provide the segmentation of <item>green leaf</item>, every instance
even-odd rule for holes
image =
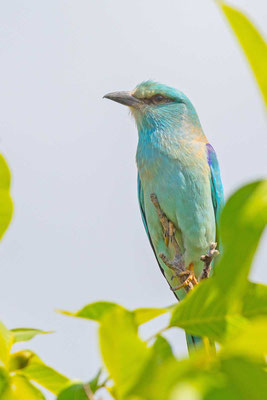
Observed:
[[[34,381],[47,389],[53,393],[58,394],[65,386],[69,384],[70,380],[66,377],[52,368],[43,363],[43,361],[36,355],[33,352],[32,355],[28,361],[24,368],[18,370],[17,373],[26,377],[29,379]]]
[[[9,381],[9,385],[2,395],[0,400],[45,400],[45,398],[39,389],[38,389],[28,381],[25,377],[17,375],[15,375],[10,377]]]
[[[6,328],[2,322],[0,322],[0,366],[6,366],[8,365],[9,357],[10,350],[13,343],[13,336],[11,332]]]
[[[124,308],[119,305],[111,302],[102,301],[97,302],[93,303],[87,305],[80,310],[76,312],[72,312],[61,310],[56,310],[60,313],[70,316],[88,319],[100,322],[104,315],[110,312],[115,309],[122,309]]]
[[[61,391],[58,396],[57,399],[58,400],[88,400],[88,397],[85,391],[84,384],[82,383],[74,383],[69,386]]]
[[[168,308],[138,308],[140,309],[136,309],[133,311],[135,318],[135,320],[138,326],[147,322],[155,318],[168,312],[170,312],[170,309]]]
[[[233,358],[222,361],[221,372],[225,374],[228,380],[230,387],[234,389],[235,393],[239,395],[238,399],[246,399],[261,400],[266,398],[267,388],[267,373],[257,364],[243,358]]]
[[[221,360],[219,365],[218,374],[216,380],[210,384],[210,387],[206,387],[204,400],[242,400],[249,399],[261,400],[266,397],[267,389],[267,374],[259,363],[252,362],[252,361],[242,357],[229,357],[231,358]]]
[[[31,340],[33,338],[37,335],[44,334],[52,333],[52,331],[44,331],[36,329],[30,328],[16,328],[9,330],[12,332],[14,339],[14,343],[18,342]]]
[[[260,239],[267,222],[267,180],[262,180],[245,185],[230,197],[223,211],[220,223],[220,228],[223,245],[223,251],[222,256],[216,270],[216,276],[217,282],[223,292],[233,293],[235,298],[240,298],[240,294],[247,286],[247,279],[256,250]]]
[[[9,379],[7,371],[3,368],[0,367],[0,399],[2,398],[1,396],[7,388]]]
[[[152,347],[152,349],[151,360],[152,358],[154,363],[155,361],[158,365],[161,364],[167,360],[173,359],[175,358],[170,344],[169,343],[165,338],[159,335],[156,339]]]
[[[57,398],[57,400],[88,400],[88,393],[92,393],[93,395],[101,386],[99,381],[102,370],[101,372],[101,368],[97,373],[95,377],[88,383],[85,384],[81,382],[77,381],[71,381],[68,386],[63,389],[59,394]]]
[[[163,365],[167,365],[169,361],[175,360],[171,347],[167,340],[163,336],[158,336],[156,340],[151,349],[150,355],[147,361],[143,370],[135,384],[131,389],[129,394],[133,395],[144,396],[149,394],[147,393],[154,393],[155,377],[157,373],[159,368]],[[150,396],[154,397],[154,394]]]
[[[148,359],[150,352],[145,343],[141,341],[138,336],[137,325],[133,313],[121,308],[116,308],[111,312],[107,313],[102,319],[99,331],[100,347],[102,356],[111,378],[114,382],[116,386],[119,398],[123,398],[137,379],[144,366]]]
[[[204,400],[226,400],[224,399],[231,400],[243,400],[237,392],[236,394],[235,388],[229,385],[224,384],[224,385],[214,387],[213,388],[211,384],[211,389],[203,397]]]
[[[244,295],[242,307],[242,314],[247,318],[251,318],[259,316],[267,316],[267,285],[259,284],[248,282],[247,289]]]
[[[9,366],[8,370],[11,372],[25,368],[29,363],[32,357],[34,357],[34,353],[28,350],[23,350],[10,354],[9,365]]]
[[[7,164],[3,156],[0,154],[0,240],[5,232],[11,220],[13,211],[13,205],[11,197],[9,192],[10,188],[11,175]]]
[[[223,347],[221,353],[223,354],[238,355],[242,355],[256,357],[262,357],[267,354],[267,318],[258,318],[247,324],[243,330],[233,337],[229,338]]]
[[[89,304],[84,307],[76,312],[73,312],[61,310],[56,310],[60,313],[70,316],[88,319],[100,322],[104,315],[116,309],[125,309],[118,304],[110,302],[102,301]],[[140,325],[151,320],[165,313],[170,312],[171,306],[166,308],[140,308],[133,311],[132,312],[134,315],[137,325]]]
[[[267,43],[253,24],[242,12],[222,2],[219,3],[239,42],[245,54],[254,74],[267,106]]]
[[[179,326],[194,335],[208,337],[219,341],[234,330],[242,328],[245,319],[241,316],[243,298],[247,288],[247,279],[254,254],[267,221],[267,181],[261,181],[244,186],[229,199],[223,211],[221,219],[221,235],[223,246],[223,254],[217,266],[214,276],[208,280],[201,283],[174,309],[169,326]]]
[[[98,389],[100,385],[100,378],[102,371],[102,369],[99,369],[99,370],[93,379],[91,379],[89,383],[86,385],[89,385],[90,388],[93,393],[95,393]]]
[[[181,363],[174,363],[164,366],[155,379],[155,392],[150,392],[149,400],[162,400],[166,399],[173,400],[188,399],[197,400],[201,399],[208,400],[245,400],[256,399],[258,400],[266,398],[267,375],[261,365],[245,358],[241,357],[218,358],[209,362],[198,356],[196,359],[192,359]]]

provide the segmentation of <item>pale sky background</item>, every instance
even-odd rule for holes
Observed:
[[[22,346],[35,350],[43,360],[71,378],[90,379],[100,366],[100,358],[97,346],[97,326],[93,322],[65,317],[54,313],[55,308],[76,310],[88,303],[102,299],[118,302],[129,308],[170,305],[175,300],[159,270],[142,225],[137,200],[135,154],[137,142],[136,128],[125,107],[101,98],[110,91],[131,89],[142,80],[151,79],[176,87],[185,92],[196,107],[205,132],[218,153],[226,197],[241,184],[266,175],[267,123],[262,101],[249,68],[240,49],[220,11],[212,0],[134,0],[61,0],[0,0],[0,150],[9,163],[12,173],[12,194],[15,205],[14,219],[0,246],[1,289],[0,294],[0,318],[9,328],[25,326],[57,331],[50,335],[38,337]],[[242,6],[266,35],[267,3],[261,0],[239,0],[231,3]],[[267,283],[267,253],[262,244],[251,276],[256,280]],[[178,354],[186,354],[184,333],[177,329],[168,334]],[[147,337],[161,323],[157,320],[142,330]]]

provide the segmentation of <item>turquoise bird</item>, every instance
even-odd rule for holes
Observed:
[[[179,263],[184,266],[184,275],[191,278],[191,283],[199,279],[203,270],[203,262],[200,258],[209,252],[213,242],[218,240],[217,235],[218,219],[224,203],[223,189],[218,162],[215,151],[208,141],[203,131],[195,109],[189,100],[181,91],[153,81],[147,81],[138,85],[133,91],[108,93],[104,97],[128,106],[136,122],[139,137],[136,158],[138,170],[138,194],[141,213],[144,225],[152,247],[162,272],[178,299],[182,299],[186,294],[186,284],[190,285],[190,279],[185,279],[185,284],[181,285],[181,274],[175,272],[175,267],[179,272]],[[166,217],[168,224],[164,226],[158,217],[161,211]],[[186,335],[189,346],[193,344],[197,339]],[[172,235],[179,247],[179,255],[173,244]],[[159,206],[157,210],[151,200],[154,196]],[[176,264],[169,261],[176,258]]]

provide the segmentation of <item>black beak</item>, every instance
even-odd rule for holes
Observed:
[[[117,92],[109,93],[104,96],[103,97],[114,101],[127,106],[134,106],[140,103],[141,103],[141,101],[133,96],[130,92],[124,91],[120,91],[122,92]]]

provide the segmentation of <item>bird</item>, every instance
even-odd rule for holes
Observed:
[[[197,112],[191,102],[185,94],[179,90],[169,86],[149,80],[138,84],[133,91],[123,91],[108,93],[103,97],[129,107],[131,113],[135,120],[138,132],[138,143],[136,155],[136,160],[138,172],[138,197],[141,214],[147,235],[161,271],[179,301],[186,296],[186,285],[179,285],[178,273],[175,276],[174,269],[169,261],[179,256],[179,261],[184,264],[185,275],[189,276],[192,270],[194,279],[199,280],[203,269],[203,259],[213,244],[218,241],[218,229],[219,219],[224,203],[223,188],[218,160],[215,151],[203,132]],[[202,339],[186,335],[188,347],[194,347]],[[172,236],[179,248],[179,254],[175,250],[175,246],[171,246]],[[159,217],[161,212],[165,219],[165,229]],[[190,283],[185,278],[185,283]]]

